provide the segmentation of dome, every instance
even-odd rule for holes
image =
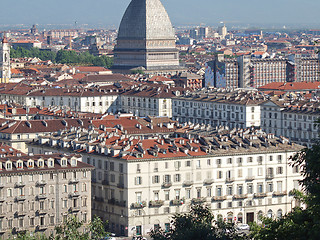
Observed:
[[[120,24],[118,36],[118,40],[125,39],[129,40],[130,39],[134,40],[134,39],[138,40],[143,39],[147,40],[168,39],[175,39],[175,34],[169,17],[165,9],[160,0],[132,0],[127,9],[124,15]]]

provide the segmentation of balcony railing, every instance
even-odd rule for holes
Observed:
[[[164,182],[162,185],[163,188],[168,188],[172,186],[172,182]]]
[[[212,199],[212,201],[223,201],[227,199],[227,197],[225,196],[213,196]]]
[[[79,212],[80,211],[80,207],[70,207],[69,210],[71,212]]]
[[[210,185],[214,183],[214,180],[212,179],[205,179],[204,182],[205,185]]]
[[[21,182],[17,182],[16,184],[15,182],[15,188],[21,188],[25,186],[25,183]]]
[[[47,210],[41,209],[36,211],[36,215],[40,216],[38,215],[44,215],[48,212],[45,211]]]
[[[79,183],[79,180],[77,179],[70,179],[69,182],[69,184],[75,184]]]
[[[252,181],[256,178],[253,176],[247,176],[245,180],[246,180],[247,182]]]
[[[226,180],[227,183],[234,182],[236,180],[232,177],[227,177]]]
[[[94,199],[95,201],[100,202],[104,202],[104,198],[95,196]]]
[[[15,197],[16,201],[25,201],[26,199],[27,198],[23,195],[19,195],[21,196],[17,196],[16,199]]]
[[[41,180],[36,182],[36,186],[40,186],[38,187],[43,186],[44,186],[48,183],[44,180]]]
[[[273,179],[274,178],[274,174],[267,174],[266,177],[266,179]]]
[[[248,197],[248,195],[246,194],[240,194],[232,196],[235,198],[233,199],[244,199]]]
[[[109,185],[109,181],[107,180],[103,180],[102,183],[102,185],[107,185],[108,186]]]
[[[164,203],[164,201],[162,200],[157,200],[153,201],[150,201],[149,204],[150,207],[161,207]]]
[[[125,188],[124,183],[119,183],[117,186],[118,188],[123,189]]]
[[[184,204],[184,199],[173,199],[175,200],[171,200],[170,204],[174,206],[179,206]]]
[[[193,185],[193,181],[184,181],[183,184],[185,186],[189,186]]]
[[[41,194],[37,195],[37,197],[38,200],[46,199],[47,197],[47,195],[45,194]]]
[[[274,194],[272,195],[277,196],[284,196],[288,194],[286,193],[288,192],[284,191],[279,192],[281,191],[276,191],[272,193]]]
[[[133,203],[131,204],[131,208],[136,209],[142,208],[146,207],[146,203],[144,200],[143,202],[137,203]]]
[[[23,216],[27,215],[27,212],[25,211],[16,211],[15,214],[17,216]]]
[[[267,194],[265,193],[255,193],[254,196],[256,198],[263,198],[267,196]]]
[[[71,193],[69,194],[69,198],[76,198],[80,197],[80,193],[76,192]]]

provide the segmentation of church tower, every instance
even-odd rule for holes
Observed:
[[[8,41],[5,35],[4,36],[2,42],[2,43],[0,46],[0,82],[3,83],[8,83],[10,78],[11,78],[11,73],[10,54],[10,46]]]

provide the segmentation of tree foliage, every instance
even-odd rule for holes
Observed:
[[[43,234],[24,232],[26,233],[20,233],[17,235],[12,237],[11,239],[22,240],[86,240],[90,239],[95,240],[99,240],[109,235],[109,233],[105,231],[107,222],[103,222],[99,217],[95,216],[91,222],[86,226],[83,221],[79,221],[77,217],[70,215],[65,223],[59,225],[55,227],[55,234],[47,237]]]
[[[61,50],[56,53],[51,51],[43,50],[38,49],[40,48],[34,48],[28,49],[20,47],[16,49],[11,48],[11,58],[32,58],[36,57],[44,61],[50,60],[54,63],[69,64],[75,64],[86,65],[99,66],[104,67],[111,68],[113,64],[113,58],[105,56],[95,56],[87,52],[79,53],[75,51],[71,50],[72,51],[66,50]]]
[[[242,240],[247,239],[246,235],[241,233],[237,232],[233,223],[223,222],[225,221],[219,220],[215,221],[213,215],[211,211],[207,206],[197,205],[192,205],[190,213],[178,214],[174,214],[169,231],[166,231],[162,229],[156,229],[151,231],[150,236],[155,240],[192,240],[196,239],[207,240],[229,240],[233,239],[238,240]]]
[[[257,240],[278,240],[287,239],[298,240],[302,239],[309,240],[316,240],[320,239],[320,141],[317,139],[311,148],[306,148],[299,152],[292,158],[293,162],[293,167],[297,167],[301,170],[303,178],[301,184],[305,193],[299,192],[297,189],[290,192],[297,200],[305,204],[306,208],[295,207],[292,212],[279,219],[262,218],[262,225],[254,224],[251,229],[251,237]]]

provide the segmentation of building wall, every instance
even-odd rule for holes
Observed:
[[[54,227],[62,223],[70,213],[75,214],[80,220],[84,220],[87,224],[91,219],[91,170],[87,169],[80,169],[56,170],[54,167],[52,170],[36,171],[21,171],[20,173],[7,171],[0,174],[0,180],[1,184],[0,193],[2,200],[0,203],[0,232],[2,239],[7,239],[13,234],[20,231],[41,232],[48,236],[54,232]]]
[[[179,158],[127,161],[102,155],[83,153],[83,161],[94,165],[96,169],[93,175],[93,213],[97,213],[102,217],[109,220],[111,230],[120,233],[124,229],[125,235],[132,236],[141,230],[141,235],[147,235],[150,230],[158,225],[164,228],[170,224],[170,217],[175,213],[182,213],[190,210],[190,206],[196,202],[201,202],[210,206],[216,219],[220,216],[226,220],[248,222],[253,220],[258,222],[258,214],[271,214],[275,217],[288,212],[298,203],[289,195],[289,191],[299,187],[298,181],[301,177],[298,169],[289,166],[289,158],[296,153],[284,151],[270,152],[260,150],[249,154],[245,152],[233,155],[215,155],[203,157],[187,158]],[[29,146],[36,152],[51,151],[50,147],[42,146]],[[158,200],[158,206],[151,206],[151,204]]]

